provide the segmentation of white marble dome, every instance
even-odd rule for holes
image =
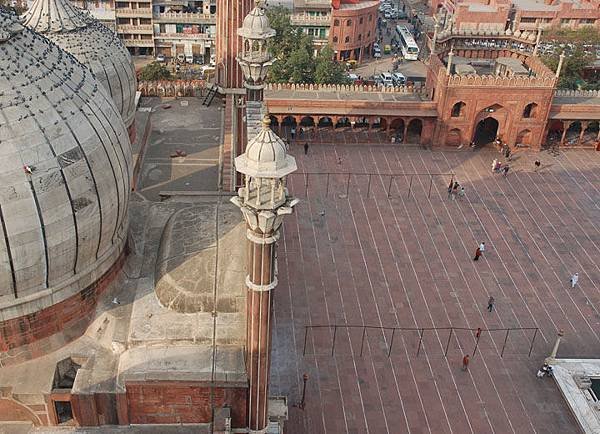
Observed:
[[[281,178],[296,170],[296,163],[294,158],[287,154],[287,146],[270,128],[270,119],[266,116],[261,123],[263,123],[261,131],[248,143],[245,153],[235,158],[236,169],[240,172],[253,177],[260,178]]]
[[[55,304],[87,288],[111,268],[123,250],[127,236],[129,195],[132,170],[132,155],[127,131],[115,104],[91,73],[72,56],[48,40],[20,24],[16,16],[0,11],[0,321],[15,318]]]
[[[275,36],[276,32],[270,26],[269,20],[266,14],[262,1],[257,1],[255,6],[248,15],[244,18],[242,27],[238,29],[238,35],[247,39],[266,39]]]
[[[118,108],[127,127],[133,125],[135,114],[135,96],[137,89],[136,75],[130,54],[114,32],[104,26],[84,11],[71,4],[68,0],[36,0],[21,18],[24,24],[51,40],[61,48],[74,56],[84,65],[91,69],[96,78],[107,90]]]

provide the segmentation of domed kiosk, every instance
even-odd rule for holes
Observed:
[[[135,71],[130,54],[115,33],[101,24],[87,13],[73,5],[67,0],[36,0],[21,18],[24,24],[54,42],[61,48],[76,57],[83,65],[87,66],[112,97],[127,127],[131,127],[135,119],[135,97],[137,86]]]
[[[121,265],[127,236],[129,191],[132,168],[132,157],[127,131],[113,102],[89,71],[73,57],[46,39],[21,25],[16,16],[0,11],[0,151],[0,364],[17,363],[19,358],[31,358],[40,353],[22,349],[52,336],[52,346],[46,342],[44,349],[48,350],[76,337],[76,333],[58,333],[64,330],[78,329],[81,335],[95,308],[96,297]]]

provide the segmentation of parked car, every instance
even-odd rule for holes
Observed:
[[[393,87],[394,85],[393,77],[392,76],[389,72],[384,72],[380,74],[381,81],[385,87]]]
[[[185,58],[186,63],[191,64],[195,63],[194,62],[194,56],[192,55],[186,55]]]
[[[397,86],[401,86],[406,84],[406,78],[402,73],[398,72],[395,72],[390,75],[392,75],[392,79],[396,87]]]
[[[382,56],[381,50],[377,49],[374,49],[373,52],[373,57],[376,58],[381,58]]]
[[[156,57],[156,62],[163,63],[167,60],[166,59],[164,55],[162,54],[158,54]]]

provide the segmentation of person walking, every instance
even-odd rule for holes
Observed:
[[[467,354],[465,355],[464,356],[462,362],[462,369],[463,371],[467,371],[469,363],[469,355]]]
[[[539,160],[535,160],[534,165],[535,166],[534,171],[537,172],[541,165],[541,161]]]
[[[448,190],[448,199],[451,199],[452,197],[453,181],[454,180],[451,180],[448,187],[447,192]]]
[[[490,296],[488,300],[488,304],[487,308],[489,312],[492,312],[494,307],[495,300],[493,296]]]
[[[503,176],[506,178],[508,174],[509,170],[509,166],[507,165],[506,164],[503,170]]]
[[[498,159],[494,159],[492,163],[492,173],[494,173],[497,169]]]
[[[308,154],[309,146],[307,142],[305,142],[304,147],[304,154],[306,155]]]
[[[578,278],[578,273],[576,273],[571,277],[570,281],[572,289],[573,288],[577,285],[579,277]]]
[[[479,248],[482,254],[483,254],[483,253],[485,250],[485,242],[481,242],[479,246]]]
[[[290,132],[291,136],[291,139],[294,140],[295,138],[296,132],[296,128],[294,127],[292,127]]]
[[[478,261],[481,255],[481,251],[479,247],[476,250],[475,255],[473,260],[476,261]]]
[[[476,337],[477,340],[479,340],[481,335],[482,329],[479,327],[478,326],[476,333],[475,337]]]
[[[456,181],[455,181],[452,188],[452,199],[455,199],[456,195],[457,195],[460,184]]]
[[[466,191],[465,193],[465,188],[461,186],[460,190],[458,191],[458,195],[460,198],[464,198]]]

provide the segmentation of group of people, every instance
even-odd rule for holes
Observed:
[[[449,185],[448,188],[448,199],[453,200],[454,200],[456,196],[461,197],[461,198],[465,196],[465,188],[458,183],[457,181],[451,180]]]

